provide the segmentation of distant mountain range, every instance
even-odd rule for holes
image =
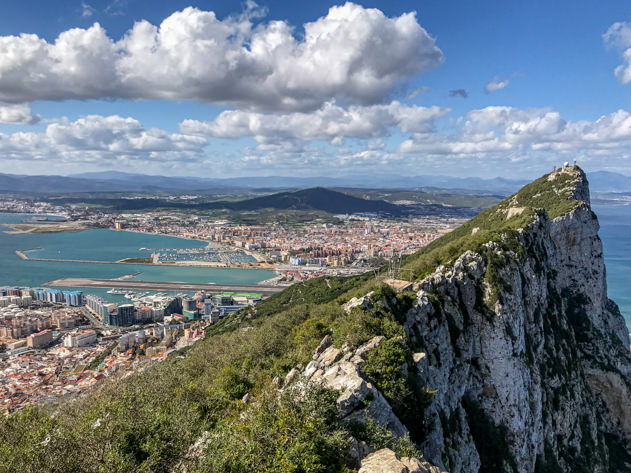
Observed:
[[[176,192],[208,191],[235,188],[253,189],[257,188],[288,189],[309,188],[319,186],[332,187],[383,188],[427,188],[450,189],[480,193],[509,194],[514,192],[528,181],[500,178],[483,179],[479,178],[460,178],[445,176],[404,176],[371,174],[335,178],[327,177],[286,177],[282,176],[260,177],[248,177],[217,179],[197,177],[173,177],[136,174],[112,171],[76,174],[69,176],[36,176],[0,174],[0,192],[53,193],[86,192],[168,191]],[[616,173],[604,171],[588,173],[591,190],[598,192],[631,192],[631,177]]]
[[[347,176],[338,178],[326,177],[293,177],[281,176],[247,177],[215,179],[206,178],[151,176],[111,171],[76,174],[69,177],[94,180],[98,182],[109,181],[119,186],[130,185],[140,186],[147,189],[151,188],[165,190],[203,190],[227,188],[287,188],[334,187],[383,188],[414,188],[427,187],[485,191],[492,188],[494,192],[512,193],[529,181],[523,180],[510,180],[502,178],[483,179],[479,178],[455,178],[447,176],[415,176],[381,175],[376,174]]]

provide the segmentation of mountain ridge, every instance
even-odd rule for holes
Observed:
[[[357,213],[385,213],[396,216],[404,213],[404,207],[378,199],[365,199],[335,190],[318,187],[293,191],[275,193],[262,196],[237,200],[224,200],[205,202],[185,202],[169,200],[142,198],[126,199],[108,198],[94,199],[93,201],[102,205],[118,211],[164,208],[194,210],[200,211],[226,209],[236,211],[252,211],[272,208],[278,210],[322,211],[334,214]],[[84,198],[66,198],[64,203],[83,202]]]
[[[180,191],[184,189],[195,191],[235,188],[277,188],[281,189],[315,187],[396,188],[411,188],[448,189],[495,193],[513,193],[529,181],[522,179],[509,179],[501,177],[489,178],[459,178],[440,175],[429,176],[369,175],[359,175],[334,178],[321,176],[312,178],[276,176],[262,177],[224,178],[218,179],[195,177],[173,177],[157,175],[148,175],[115,171],[104,171],[73,174],[68,176],[50,175],[36,175],[0,174],[0,192],[39,192],[43,193],[78,192]],[[631,192],[631,177],[607,171],[596,171],[588,174],[593,182],[592,190],[603,192]]]

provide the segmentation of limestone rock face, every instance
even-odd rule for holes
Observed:
[[[585,201],[567,214],[553,220],[541,212],[533,223],[519,232],[519,253],[492,242],[486,255],[466,251],[450,268],[441,267],[421,281],[416,301],[405,322],[406,333],[415,350],[414,358],[421,382],[437,392],[425,415],[432,427],[421,447],[424,459],[452,473],[503,472],[535,473],[541,471],[588,471],[597,473],[631,471],[631,356],[627,329],[617,306],[607,297],[602,245],[598,235],[598,220],[590,209],[587,183],[584,179],[576,185],[573,197]],[[493,255],[500,281],[494,288],[487,275],[489,253]]]
[[[371,292],[360,298],[353,298],[343,305],[344,310],[348,314],[352,309],[356,307],[365,308],[370,308],[372,305],[371,297],[373,294],[372,290]]]
[[[358,473],[442,473],[440,469],[425,462],[422,462],[415,458],[407,457],[399,458],[391,449],[382,449],[368,455],[362,462]]]
[[[355,350],[345,349],[339,349],[331,345],[318,356],[316,351],[315,360],[311,361],[301,374],[310,381],[320,383],[329,388],[336,389],[340,394],[336,402],[342,419],[354,419],[361,420],[364,416],[368,415],[381,425],[392,431],[395,436],[402,437],[409,431],[393,412],[391,406],[382,394],[369,382],[364,379],[360,370],[369,352],[381,343],[384,337],[375,337]]]

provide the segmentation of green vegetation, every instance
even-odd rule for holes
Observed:
[[[501,203],[482,212],[468,222],[429,244],[417,252],[405,258],[402,264],[402,271],[411,271],[413,278],[420,279],[442,264],[448,264],[467,250],[483,252],[485,243],[493,241],[508,249],[516,249],[516,232],[530,224],[538,213],[545,211],[550,219],[554,219],[569,212],[582,202],[572,199],[575,183],[584,176],[582,171],[577,167],[572,167],[566,170],[546,175],[527,185],[518,192]]]
[[[422,442],[426,433],[426,427],[424,417],[424,411],[430,404],[434,393],[427,388],[418,384],[416,366],[412,359],[412,353],[402,337],[385,339],[377,348],[370,352],[363,368],[364,372],[367,376],[383,394],[392,406],[394,412],[406,425],[410,431],[412,440]]]
[[[219,421],[213,430],[213,437],[208,443],[199,463],[190,471],[197,472],[218,471],[241,472],[245,473],[258,471],[279,472],[347,472],[345,457],[350,446],[349,432],[341,426],[337,414],[336,393],[313,384],[293,387],[279,396],[270,388],[258,394],[258,404],[249,404],[241,410],[239,414]]]
[[[355,425],[340,423],[335,405],[336,393],[321,388],[309,387],[306,396],[297,396],[291,388],[279,397],[273,383],[275,376],[283,377],[292,367],[309,362],[313,351],[324,336],[332,331],[335,340],[350,341],[350,328],[342,329],[347,318],[340,305],[341,295],[368,282],[368,277],[317,279],[276,295],[258,305],[255,311],[241,311],[209,328],[205,339],[188,350],[185,357],[173,356],[147,370],[120,381],[112,380],[105,382],[86,397],[26,409],[0,421],[0,471],[166,472],[185,459],[189,448],[207,431],[212,437],[189,471],[271,471],[288,472],[347,471],[345,456],[353,433],[362,431],[361,438],[378,446],[389,444],[408,452],[413,447],[409,440],[396,440],[372,424],[362,429]],[[410,355],[400,322],[402,311],[409,309],[410,297],[395,295],[389,287],[376,290],[369,322],[359,319],[358,323],[368,328],[358,344],[380,333],[388,337],[379,353],[367,366],[370,376],[387,388],[386,395],[393,403],[400,400],[401,412],[412,402],[415,389],[406,378],[397,379]],[[250,395],[249,403],[241,402],[246,393]]]
[[[105,351],[93,359],[91,363],[88,365],[87,369],[92,370],[96,370],[107,357],[111,355],[112,352],[117,345],[117,342],[113,342]]]
[[[377,450],[384,448],[388,448],[394,451],[400,457],[412,457],[421,458],[421,454],[407,435],[402,438],[398,438],[393,435],[391,431],[383,427],[373,420],[369,416],[365,422],[355,421],[350,422],[347,427],[354,437],[358,440],[363,441]]]

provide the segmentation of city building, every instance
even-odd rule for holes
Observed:
[[[110,322],[105,320],[108,318],[108,307],[110,304],[102,298],[96,295],[88,294],[85,298],[86,305],[95,313],[105,321],[103,322],[107,324]]]
[[[109,312],[109,324],[117,326],[130,326],[134,324],[135,320],[135,306],[132,304],[124,304],[118,306],[115,313]]]
[[[27,337],[27,346],[31,348],[40,348],[44,347],[48,345],[52,342],[53,338],[53,332],[48,329],[40,332],[34,333]]]
[[[65,303],[71,306],[79,306],[83,305],[83,293],[80,291],[63,291],[63,295]]]
[[[95,330],[88,330],[81,332],[67,335],[64,339],[64,346],[73,348],[80,347],[93,344],[97,342],[97,336]]]

